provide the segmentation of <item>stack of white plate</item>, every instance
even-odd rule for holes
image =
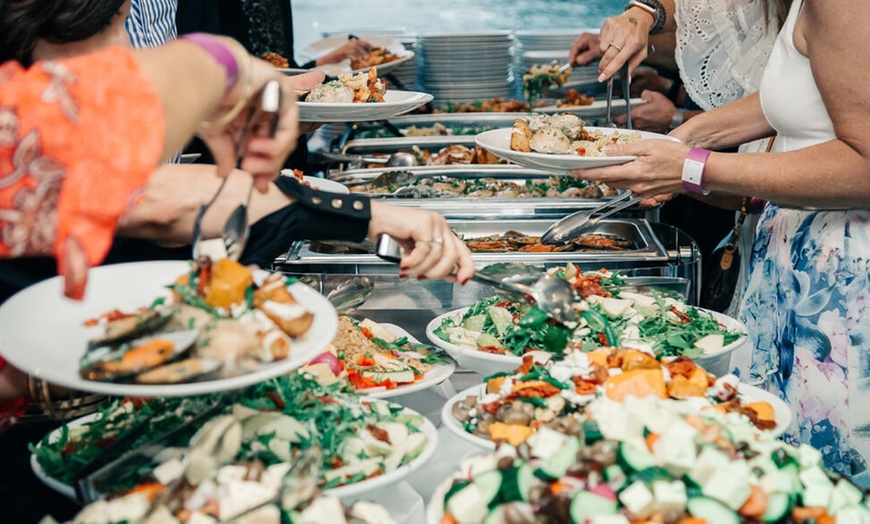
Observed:
[[[514,43],[510,31],[487,31],[483,32],[447,34],[432,34],[418,37],[417,44],[419,67],[418,85],[421,89],[433,95],[435,104],[476,102],[496,97],[508,98],[513,97],[515,90],[514,77],[512,72],[514,57],[513,51]]]
[[[536,30],[525,30],[515,31],[514,35],[518,45],[522,48],[522,51],[538,51],[561,50],[567,52],[575,40],[583,33],[598,33],[598,29],[579,28],[577,29],[558,29]]]
[[[417,81],[418,67],[418,60],[415,48],[416,40],[415,36],[403,35],[405,36],[396,37],[406,49],[415,52],[415,56],[403,63],[394,70],[390,72],[390,75],[400,82],[402,86],[392,86],[395,88],[410,91],[418,91]]]

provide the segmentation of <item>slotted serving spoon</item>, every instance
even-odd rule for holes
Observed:
[[[222,239],[202,240],[202,221],[205,214],[221,193],[229,177],[225,177],[210,201],[200,207],[195,220],[193,236],[193,254],[194,258],[203,253],[203,245],[213,245],[216,251],[223,249],[228,259],[238,260],[246,244],[249,233],[247,211],[253,189],[253,180],[244,203],[235,208],[228,217],[222,232]],[[273,137],[277,130],[282,104],[282,95],[280,84],[274,80],[267,83],[256,96],[257,107],[249,113],[247,121],[237,144],[236,169],[240,166],[246,152],[246,143],[250,134],[258,124],[265,123],[268,136]],[[223,253],[208,250],[219,258]]]
[[[531,304],[536,305],[549,316],[560,322],[564,323],[576,320],[576,314],[572,306],[576,300],[574,291],[567,281],[552,275],[545,275],[538,279],[531,285],[522,284],[505,279],[496,279],[477,271],[470,280],[496,288]],[[401,259],[401,246],[391,237],[387,235],[380,235],[376,251],[377,256],[387,261],[398,264]]]

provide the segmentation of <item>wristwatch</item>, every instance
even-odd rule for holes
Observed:
[[[699,148],[691,148],[684,162],[682,172],[682,183],[684,188],[689,192],[703,195],[707,195],[711,192],[703,189],[703,178],[705,167],[711,151]]]
[[[631,0],[625,7],[625,11],[633,7],[637,7],[646,11],[653,16],[654,22],[649,30],[649,34],[658,34],[663,30],[667,17],[667,13],[663,5],[660,0]]]

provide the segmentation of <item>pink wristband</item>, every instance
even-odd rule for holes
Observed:
[[[217,63],[223,67],[226,74],[226,92],[229,92],[237,82],[239,78],[239,66],[233,54],[224,42],[212,35],[205,33],[192,33],[181,36],[180,39],[196,44],[211,55]]]
[[[707,196],[710,192],[703,189],[703,176],[707,161],[712,151],[699,148],[691,148],[684,161],[682,173],[682,183],[684,188],[690,192]]]

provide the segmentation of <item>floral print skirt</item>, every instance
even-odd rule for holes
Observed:
[[[782,208],[768,203],[760,219],[751,257],[751,265],[739,317],[749,328],[749,342],[732,357],[732,368],[746,382],[762,386],[781,396],[792,407],[796,421],[786,434],[787,441],[808,443],[821,451],[828,466],[867,488],[870,484],[870,326],[870,211],[860,210],[818,212]]]

